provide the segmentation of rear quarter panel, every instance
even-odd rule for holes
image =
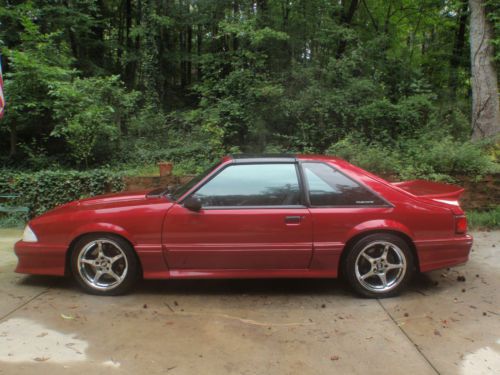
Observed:
[[[346,245],[348,241],[359,234],[377,231],[392,231],[405,234],[412,240],[416,247],[418,260],[421,265],[433,260],[434,255],[432,248],[425,245],[441,241],[446,241],[457,238],[454,232],[454,216],[449,208],[430,204],[387,186],[382,180],[378,181],[358,168],[351,169],[349,163],[337,162],[331,164],[350,177],[364,185],[387,200],[392,205],[385,207],[338,207],[310,208],[313,217],[314,243],[314,253],[310,268],[318,269],[333,268],[337,272],[342,252],[346,250]]]

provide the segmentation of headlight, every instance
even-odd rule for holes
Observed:
[[[35,234],[31,228],[30,229],[29,225],[26,225],[26,226],[23,233],[22,240],[24,242],[37,242],[38,240]]]

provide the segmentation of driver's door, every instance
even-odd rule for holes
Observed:
[[[180,270],[275,269],[304,269],[308,267],[312,254],[312,219],[309,211],[301,202],[301,193],[296,163],[263,163],[259,164],[231,164],[223,168],[212,178],[191,195],[202,202],[202,208],[199,212],[190,210],[177,203],[168,213],[164,224],[163,239],[164,254],[171,270]]]

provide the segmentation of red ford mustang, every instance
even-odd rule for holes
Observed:
[[[63,205],[30,221],[26,227],[22,240],[14,245],[18,260],[16,272],[32,274],[60,275],[71,274],[86,292],[114,296],[130,289],[138,277],[149,279],[194,278],[335,278],[342,272],[357,293],[371,297],[393,296],[402,290],[416,271],[424,272],[467,262],[473,238],[466,234],[467,221],[457,201],[463,189],[452,185],[423,181],[391,183],[335,157],[305,155],[289,156],[240,156],[224,157],[220,163],[174,191],[128,192],[84,199]]]

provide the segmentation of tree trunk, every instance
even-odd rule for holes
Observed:
[[[179,32],[179,41],[180,63],[180,73],[181,83],[180,83],[183,88],[187,85],[186,76],[186,59],[185,61],[186,52],[185,31],[183,30]]]
[[[132,0],[126,0],[125,5],[125,29],[126,49],[124,67],[124,81],[128,88],[133,88],[134,78],[135,64],[132,64],[131,57],[134,53],[133,48],[134,50],[133,42],[130,34],[132,26]]]
[[[203,36],[202,27],[201,23],[200,22],[197,26],[197,77],[197,81],[201,81],[202,77],[201,57]]]
[[[493,47],[491,43],[493,36],[493,29],[491,24],[486,17],[484,6],[484,0],[469,0],[469,4],[471,13],[470,30],[472,89],[472,139],[475,140],[490,138],[500,133],[500,114],[497,75],[493,59]]]
[[[192,27],[190,24],[187,29],[187,41],[186,39],[187,44],[186,48],[187,50],[186,65],[186,81],[189,86],[192,82],[192,31]]]
[[[458,21],[458,26],[456,31],[453,52],[451,57],[450,66],[450,74],[449,85],[451,90],[451,94],[453,98],[455,98],[457,89],[458,81],[458,71],[460,66],[463,59],[463,55],[465,44],[466,25],[468,16],[468,4],[467,0],[462,0]]]
[[[358,7],[359,1],[357,0],[351,0],[349,7],[347,11],[347,12],[343,9],[342,8],[341,18],[341,22],[344,26],[345,27],[350,27],[353,20],[354,15]],[[347,46],[347,41],[344,39],[342,39],[339,44],[337,49],[336,56],[338,58],[342,57],[344,53]]]
[[[14,122],[11,122],[9,126],[10,138],[10,148],[9,157],[12,158],[16,156],[17,152],[17,130],[16,126]]]

